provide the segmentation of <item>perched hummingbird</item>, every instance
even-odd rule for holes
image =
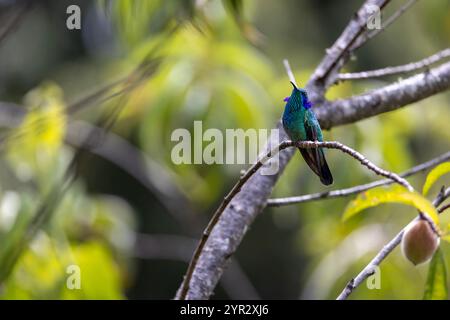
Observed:
[[[307,92],[303,89],[299,89],[292,81],[291,83],[294,87],[290,97],[283,99],[287,102],[285,108],[282,119],[283,126],[286,132],[292,141],[323,141],[322,132],[318,121],[314,113],[311,108],[312,104],[308,99]],[[319,176],[321,181],[325,185],[332,185],[333,179],[325,158],[323,148],[309,148],[305,149],[299,148],[300,151],[304,159],[310,168]]]

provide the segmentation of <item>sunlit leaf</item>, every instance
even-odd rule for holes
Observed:
[[[46,234],[42,233],[34,242],[32,246],[22,255],[14,271],[3,284],[3,289],[0,293],[0,297],[6,299],[119,299],[123,297],[121,290],[121,279],[117,265],[108,249],[103,245],[97,242],[89,242],[72,246],[59,245],[55,246],[53,242]],[[80,275],[79,287],[72,287],[68,285],[71,277]],[[78,275],[70,270],[79,270]]]
[[[66,130],[66,117],[62,91],[56,84],[50,83],[45,83],[30,92],[25,96],[25,103],[28,109],[25,117],[20,125],[9,133],[6,139],[6,144],[7,158],[11,164],[16,170],[19,176],[23,176],[25,172],[31,172],[30,175],[40,175],[47,180],[49,173],[54,172],[54,166],[64,139]]]
[[[447,278],[447,274],[444,256],[441,250],[439,248],[435,253],[430,263],[428,275],[423,300],[446,300],[448,297]]]
[[[136,1],[120,0],[107,1],[99,1],[100,6],[113,21],[122,39],[127,43],[132,46],[136,44],[140,44],[145,38],[152,34],[154,35],[168,30],[176,23],[187,21],[193,22],[195,10],[195,0],[189,0],[182,1],[170,0]]]
[[[79,268],[81,277],[81,284],[80,289],[71,289],[65,286],[62,295],[63,299],[120,299],[123,297],[121,291],[121,281],[119,271],[117,266],[113,259],[111,254],[107,248],[97,242],[89,242],[77,246],[73,248],[73,264]]]
[[[450,162],[445,162],[441,164],[432,169],[428,175],[424,184],[422,193],[424,194],[422,195],[427,195],[427,194],[434,183],[442,176],[450,172]]]
[[[430,201],[418,193],[409,191],[402,187],[394,186],[387,188],[376,188],[360,193],[357,198],[349,203],[343,215],[343,220],[346,220],[354,216],[363,210],[372,207],[385,203],[400,203],[413,206],[430,217],[436,225],[438,225],[439,219],[437,211]]]

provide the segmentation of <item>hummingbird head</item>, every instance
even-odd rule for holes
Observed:
[[[292,87],[293,85],[293,90],[290,97],[285,97],[284,101],[289,103],[289,102],[292,98],[292,102],[297,102],[301,104],[305,109],[310,109],[312,106],[312,104],[308,98],[306,90],[297,87],[295,83],[291,81]]]

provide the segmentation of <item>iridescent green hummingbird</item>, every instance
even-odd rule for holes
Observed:
[[[294,87],[290,97],[285,98],[286,104],[282,119],[283,126],[290,139],[293,141],[323,141],[322,132],[318,121],[314,113],[311,109],[312,105],[308,98],[307,93],[304,89],[298,88],[292,81],[291,83]],[[305,161],[312,170],[315,173],[319,176],[321,181],[324,185],[332,185],[333,179],[325,158],[323,148],[309,148],[305,149],[299,148],[300,151]]]

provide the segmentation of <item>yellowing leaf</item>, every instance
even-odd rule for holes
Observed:
[[[439,220],[438,214],[435,208],[430,201],[418,193],[409,191],[402,187],[395,186],[388,188],[376,188],[360,193],[357,198],[349,203],[343,215],[343,220],[346,220],[354,216],[358,213],[367,208],[373,207],[385,203],[400,203],[413,206],[425,214],[438,226]]]
[[[439,248],[435,253],[430,263],[428,275],[425,290],[423,300],[448,300],[447,275],[445,260],[442,252]]]
[[[0,295],[0,299],[118,299],[122,299],[122,281],[119,268],[110,251],[105,245],[93,241],[71,246],[61,246],[56,251],[56,246],[48,236],[42,233],[25,252],[20,258],[13,272],[4,282]],[[73,277],[79,277],[79,287],[70,287]]]
[[[54,171],[54,164],[57,157],[65,135],[66,129],[66,119],[65,108],[61,90],[56,84],[46,83],[28,93],[25,98],[25,103],[27,107],[27,112],[22,122],[17,128],[13,129],[7,137],[6,143],[7,149],[7,157],[10,163],[19,171],[24,171],[25,168],[34,175],[38,175],[47,176],[49,172]]]
[[[71,289],[65,286],[62,292],[62,299],[99,299],[103,300],[118,299],[122,299],[120,271],[109,249],[105,246],[96,242],[89,242],[79,245],[73,248],[73,264],[79,268],[80,272],[80,289]]]
[[[427,176],[425,183],[423,187],[423,192],[422,190],[423,195],[426,195],[429,191],[433,184],[443,175],[450,172],[450,162],[445,162],[441,164],[432,169],[428,175]]]

